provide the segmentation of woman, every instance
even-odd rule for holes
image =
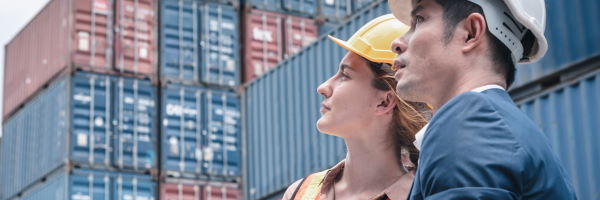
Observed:
[[[419,153],[413,145],[414,135],[426,124],[426,120],[421,113],[423,104],[405,102],[396,95],[395,88],[396,83],[389,66],[396,55],[390,51],[390,43],[409,29],[390,14],[376,18],[362,27],[347,42],[328,36],[335,42],[349,51],[341,61],[339,72],[318,87],[317,92],[324,97],[320,111],[322,115],[317,124],[318,131],[343,138],[347,148],[347,158],[328,170],[312,174],[292,184],[287,190],[283,199],[393,199],[406,199],[412,183],[413,175]]]

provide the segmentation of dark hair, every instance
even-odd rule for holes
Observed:
[[[392,122],[388,130],[390,138],[392,142],[401,166],[406,168],[407,164],[402,162],[402,149],[404,148],[408,151],[410,160],[416,169],[418,162],[419,152],[414,145],[415,135],[427,122],[427,114],[431,111],[425,103],[411,102],[403,100],[394,92],[397,100],[398,101],[394,110]],[[386,64],[373,62],[365,59],[374,75],[375,76],[372,82],[372,86],[377,89],[383,91],[395,91],[395,87],[397,83],[394,77],[384,70]]]
[[[475,3],[465,0],[436,0],[437,3],[440,4],[444,11],[443,16],[445,24],[444,42],[447,43],[453,38],[454,31],[458,23],[462,21],[472,13],[479,13],[485,16],[481,7]],[[491,54],[493,60],[496,64],[495,69],[497,73],[504,75],[507,86],[507,88],[511,86],[514,81],[515,77],[516,68],[511,56],[511,52],[501,41],[491,34],[491,32],[487,31],[487,35],[490,39]]]

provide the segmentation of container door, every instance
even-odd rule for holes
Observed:
[[[89,70],[100,72],[107,72],[112,70],[112,61],[113,57],[112,53],[113,23],[113,0],[77,0],[72,2],[75,8],[74,19],[74,31],[73,51],[74,49],[73,63],[78,67],[82,67]]]
[[[116,0],[116,24],[117,28],[115,40],[115,51],[116,55],[115,60],[116,70],[122,73],[126,73],[141,74],[151,76],[155,74],[154,61],[155,63],[155,48],[156,44],[155,33],[155,26],[156,22],[154,14],[155,0]]]
[[[246,14],[244,54],[245,58],[244,64],[245,68],[245,82],[248,82],[261,75],[266,71],[275,66],[280,62],[284,54],[283,45],[283,36],[282,32],[283,20],[283,15],[259,10],[252,10]]]
[[[202,28],[202,40],[200,44],[202,50],[201,54],[203,56],[203,65],[202,76],[203,82],[216,85],[233,87],[239,84],[239,77],[238,62],[239,58],[238,47],[239,40],[238,29],[238,13],[232,6],[215,3],[206,3],[202,8],[201,26]]]
[[[202,132],[205,128],[202,115],[206,112],[202,108],[202,90],[198,88],[170,85],[163,91],[162,144],[162,154],[163,158],[162,162],[163,168],[167,174],[177,177],[181,176],[192,177],[196,177],[204,172],[202,169],[203,153],[202,138]]]
[[[115,165],[119,168],[124,168],[143,171],[155,168],[156,160],[155,161],[156,152],[155,154],[156,133],[154,128],[155,110],[155,91],[149,81],[121,77],[115,79],[117,86],[113,101],[115,105],[115,155]]]
[[[199,82],[200,70],[199,72],[200,55],[198,47],[199,43],[200,33],[198,29],[198,1],[176,0],[164,0],[161,6],[162,13],[161,38],[161,77],[168,79],[173,79],[181,81],[186,81]]]
[[[285,25],[284,29],[285,39],[286,48],[285,57],[289,57],[298,52],[310,44],[315,41],[318,36],[318,27],[314,20],[306,18],[291,16],[287,16],[285,20]]]
[[[150,180],[149,176],[134,175],[126,174],[116,174],[112,183],[113,187],[112,186],[113,191],[111,200],[155,200],[155,194],[156,184]]]
[[[111,189],[110,182],[110,176],[108,173],[94,172],[96,171],[81,170],[73,173],[70,177],[70,199],[75,200],[107,200],[111,199],[110,196]]]
[[[110,167],[111,139],[111,127],[110,123],[111,115],[111,77],[103,75],[84,73],[79,73],[74,76],[72,82],[72,122],[71,145],[72,149],[71,153],[72,159],[76,165],[80,165],[90,167],[97,167],[106,168]]]
[[[207,101],[207,119],[208,124],[207,145],[208,154],[213,156],[207,156],[208,168],[209,175],[220,177],[235,177],[240,175],[240,144],[239,140],[240,134],[240,105],[239,98],[232,93],[216,91],[207,91],[206,97]]]

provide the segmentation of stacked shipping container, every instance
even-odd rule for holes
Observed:
[[[285,188],[290,184],[312,172],[325,169],[337,163],[345,154],[343,142],[337,138],[318,133],[314,126],[319,117],[318,108],[320,104],[319,95],[315,92],[318,85],[334,74],[338,63],[346,51],[324,37],[320,37],[316,42],[283,62],[270,71],[246,85],[243,96],[245,127],[244,142],[248,155],[244,158],[245,194],[248,199],[276,199],[281,197]],[[518,67],[518,74],[515,88],[510,91],[513,96],[517,94],[519,106],[534,119],[549,137],[555,150],[563,161],[572,178],[579,197],[583,199],[597,199],[600,191],[600,181],[591,169],[598,165],[600,152],[590,141],[596,141],[599,107],[593,103],[598,101],[600,92],[598,84],[600,61],[597,45],[592,47],[600,37],[599,26],[591,21],[595,9],[600,9],[600,5],[594,1],[582,0],[561,4],[558,0],[547,1],[549,22],[546,34],[550,45],[548,54],[540,62]],[[365,23],[374,18],[389,13],[386,1],[378,1],[330,33],[338,38],[348,38]],[[569,22],[557,23],[562,16],[571,16]],[[568,29],[563,26],[573,27]]]
[[[157,134],[155,125],[156,117],[155,102],[156,92],[149,81],[89,73],[77,73],[73,76],[65,76],[56,81],[47,89],[30,102],[4,124],[4,138],[1,148],[2,163],[12,163],[1,168],[0,175],[3,183],[1,189],[2,199],[14,196],[60,167],[70,167],[119,171],[128,171],[149,174],[156,169],[157,160],[156,149]]]
[[[52,0],[37,15],[17,36],[6,45],[6,59],[4,87],[3,119],[7,119],[20,107],[37,93],[51,81],[57,77],[79,69],[89,71],[111,74],[119,74],[153,79],[156,73],[155,66],[155,39],[154,0],[117,0],[113,1],[103,0]]]
[[[235,3],[211,2],[180,0],[163,0],[160,7],[161,17],[160,33],[161,41],[161,93],[160,100],[161,142],[160,199],[242,199],[239,185],[241,173],[241,144],[240,140],[241,124],[240,98],[233,91],[240,84],[239,23],[239,13]]]
[[[156,55],[156,37],[155,0],[51,0],[38,14],[6,47],[4,123],[4,139],[1,144],[0,161],[4,164],[0,172],[2,182],[0,189],[0,199],[81,199],[102,197],[108,199],[130,199],[134,197],[144,199],[154,199],[156,184],[151,181],[151,175],[156,174],[158,167],[156,113]]]

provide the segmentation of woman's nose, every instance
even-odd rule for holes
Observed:
[[[328,80],[319,85],[319,87],[317,89],[317,93],[321,95],[326,98],[330,97],[331,93],[331,89],[329,84],[329,80]]]

